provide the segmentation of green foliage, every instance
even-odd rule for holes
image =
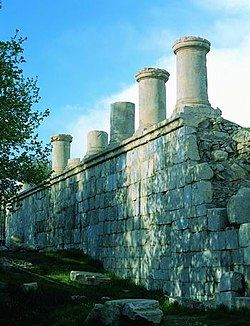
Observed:
[[[2,207],[5,207],[12,197],[16,195],[18,191],[21,187],[21,183],[38,184],[47,178],[49,174],[48,163],[48,156],[50,148],[42,144],[38,137],[36,130],[44,118],[49,115],[48,109],[43,112],[33,109],[33,105],[36,105],[39,101],[39,89],[37,86],[37,78],[25,78],[21,67],[25,60],[23,54],[23,44],[25,39],[18,36],[18,30],[16,34],[10,41],[0,41],[0,139],[0,197]]]

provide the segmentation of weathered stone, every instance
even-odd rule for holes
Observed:
[[[143,321],[146,322],[151,323],[155,325],[160,324],[163,316],[163,312],[159,309],[159,302],[155,300],[143,299],[122,299],[118,300],[106,301],[101,311],[100,320],[105,325],[117,325],[119,321],[121,321],[124,317],[132,322],[137,322],[139,323]]]
[[[163,316],[163,312],[162,311],[159,307],[159,302],[155,300],[147,300],[143,299],[145,300],[134,300],[133,302],[129,302],[125,304],[122,311],[122,315],[127,317],[129,320],[136,321],[142,321],[149,322],[155,325],[160,324],[162,320]]]
[[[165,84],[169,78],[169,74],[166,70],[162,69],[150,68],[144,68],[135,75],[136,79],[139,83],[139,129],[143,129],[153,125],[160,122],[166,118],[166,93]]]
[[[228,153],[226,151],[220,150],[214,150],[216,151],[212,151],[211,155],[213,160],[216,161],[223,161],[227,160],[228,156]]]
[[[94,131],[90,131],[87,136],[87,156],[96,154],[101,151],[105,149],[106,146],[107,148],[108,142],[108,134],[104,131],[96,130],[92,130]]]
[[[61,173],[66,168],[68,161],[70,157],[70,144],[72,141],[72,136],[64,134],[61,134],[57,135],[51,136],[52,150],[52,170],[56,173]]]
[[[220,208],[215,208],[213,209],[208,209],[207,211],[208,225],[208,229],[212,231],[222,230],[225,229],[228,224],[227,216],[226,213],[226,209]]]
[[[116,102],[111,104],[110,123],[110,143],[113,144],[118,143],[132,136],[135,131],[135,105],[134,103],[126,102]]]
[[[70,279],[73,281],[80,282],[78,283],[89,285],[110,284],[111,279],[105,275],[100,273],[95,273],[80,271],[71,271],[70,274]]]
[[[93,308],[88,315],[84,322],[84,324],[89,325],[98,325],[96,324],[100,323],[100,319],[101,311],[103,307],[103,304],[95,304]]]
[[[240,295],[239,294],[233,291],[230,291],[226,292],[222,292],[218,294],[217,295],[216,299],[218,307],[219,305],[223,305],[230,309],[233,309],[234,307],[234,298],[235,298]]]
[[[250,188],[240,188],[236,194],[229,199],[227,206],[227,212],[228,218],[230,223],[234,224],[238,224],[249,223],[250,221]]]
[[[246,247],[250,246],[250,223],[240,224],[239,235],[239,245],[242,247]]]
[[[242,274],[241,273],[233,272],[225,272],[222,276],[220,282],[220,292],[234,291],[240,294],[244,294],[244,278]]]
[[[199,37],[190,36],[186,36],[176,41],[173,46],[174,53],[176,54],[177,62],[177,99],[176,108],[179,109],[185,105],[203,105],[210,106],[208,99],[207,90],[207,80],[206,57],[207,52],[210,50],[210,43],[206,40]]]
[[[23,283],[21,287],[24,293],[25,291],[25,293],[36,292],[38,289],[38,283],[36,282],[33,282],[29,283]]]

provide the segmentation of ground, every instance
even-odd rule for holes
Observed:
[[[246,311],[239,311],[229,312],[225,309],[214,311],[205,312],[185,309],[175,305],[170,305],[166,302],[166,298],[161,292],[155,291],[148,291],[141,287],[136,286],[127,280],[122,280],[111,275],[111,285],[81,285],[69,280],[69,274],[71,270],[80,270],[96,272],[103,272],[101,264],[85,255],[80,251],[64,251],[43,253],[22,251],[1,251],[0,256],[16,261],[16,267],[2,266],[0,263],[0,325],[9,325],[13,326],[20,325],[45,325],[68,326],[83,325],[83,322],[95,303],[104,303],[106,296],[111,299],[132,298],[150,298],[159,300],[164,313],[164,325],[179,326],[189,325],[204,326],[224,325],[228,326],[243,325],[250,325],[250,313]],[[39,287],[37,291],[33,293],[25,293],[21,290],[20,285],[29,282],[38,282]]]

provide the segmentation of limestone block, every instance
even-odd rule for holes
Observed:
[[[198,164],[189,168],[188,173],[190,176],[190,182],[193,182],[203,180],[210,180],[213,176],[214,175],[213,171],[210,167],[208,163],[200,163],[202,164]]]
[[[169,74],[166,70],[162,69],[148,68],[144,68],[138,72],[135,77],[139,84],[139,125],[141,129],[146,128],[160,122],[166,118],[166,91],[165,84],[169,78]]]
[[[243,249],[243,253],[244,265],[250,265],[250,246],[248,247]]]
[[[236,194],[229,199],[227,206],[227,211],[229,222],[233,224],[238,224],[249,223],[250,221],[250,188],[240,188]]]
[[[225,231],[220,231],[222,232],[211,232],[210,235],[210,241],[209,239],[210,248],[213,250],[221,250],[226,249],[226,235]]]
[[[194,105],[203,105],[210,106],[208,101],[207,88],[207,79],[206,56],[210,49],[210,43],[205,39],[199,37],[191,36],[186,36],[179,39],[174,43],[173,48],[174,52],[176,55],[177,64],[176,62],[177,70],[177,99],[176,108],[178,109],[185,105],[191,104]]]
[[[135,105],[134,103],[126,102],[116,102],[111,104],[110,125],[110,143],[118,143],[132,136],[135,130],[134,129],[134,125]]]
[[[213,160],[218,162],[219,160],[219,162],[222,161],[226,161],[228,157],[228,153],[226,151],[220,150],[215,150],[211,152],[211,156]]]
[[[21,287],[23,291],[23,292],[27,293],[36,292],[38,289],[38,283],[36,282],[33,282],[29,283],[23,283]]]
[[[231,272],[226,272],[222,275],[219,288],[220,292],[231,291],[233,291],[239,293],[239,294],[243,292],[244,294],[244,278],[242,274],[237,272],[229,271]]]
[[[150,323],[154,325],[160,324],[163,316],[163,312],[159,309],[159,302],[155,300],[143,299],[121,299],[119,300],[106,301],[102,309],[100,318],[101,322],[105,325],[114,325],[123,319],[124,316],[132,322],[136,322],[140,323],[144,321],[146,323]]]
[[[216,299],[217,305],[223,305],[231,309],[234,307],[234,300],[239,294],[233,291],[229,291],[225,292],[218,293]]]
[[[178,188],[180,189],[170,190],[166,195],[166,207],[164,207],[168,210],[173,210],[181,208],[183,208],[183,190],[182,188]]]
[[[227,216],[226,213],[226,209],[220,208],[215,208],[213,209],[209,209],[207,210],[208,226],[208,230],[214,231],[221,230],[225,229],[228,224]]]
[[[211,203],[213,194],[211,182],[207,181],[200,181],[195,183],[192,186],[193,191],[192,192],[192,203],[196,205],[202,204],[205,203]]]
[[[250,246],[250,223],[245,223],[240,225],[239,234],[239,243],[240,247],[246,247]]]
[[[195,135],[192,134],[187,136],[184,142],[185,150],[185,155],[187,159],[195,160],[199,160],[200,158],[197,142],[197,139]]]

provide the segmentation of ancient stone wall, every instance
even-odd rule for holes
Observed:
[[[86,159],[76,167],[67,170],[51,179],[50,184],[41,189],[35,188],[23,192],[20,196],[22,206],[17,212],[8,217],[7,238],[8,245],[18,238],[24,246],[44,250],[79,248],[104,263],[104,267],[120,276],[129,278],[152,289],[162,289],[170,295],[198,298],[210,298],[220,290],[218,286],[222,275],[231,271],[239,272],[243,275],[249,274],[249,244],[246,239],[249,235],[249,218],[246,207],[241,221],[230,221],[227,212],[227,204],[240,188],[246,189],[249,184],[246,160],[237,149],[241,141],[234,141],[240,133],[244,133],[242,128],[221,118],[216,110],[211,114],[190,119],[192,113],[191,108],[187,108],[187,112],[172,121],[165,121],[141,133]],[[233,205],[232,211],[238,208]]]
[[[8,216],[6,225],[7,245],[16,245],[44,250],[80,248],[93,257],[101,260],[105,268],[122,277],[127,277],[151,289],[163,289],[167,295],[207,300],[218,296],[218,302],[231,307],[235,296],[234,306],[243,306],[250,291],[250,176],[250,131],[222,118],[220,110],[212,108],[208,100],[207,89],[206,55],[210,49],[210,43],[203,38],[191,36],[182,38],[175,42],[173,48],[177,58],[177,103],[170,120],[166,120],[166,97],[165,86],[170,74],[164,69],[144,68],[135,75],[139,85],[139,129],[134,131],[134,104],[127,102],[115,102],[111,108],[110,143],[106,132],[98,130],[91,131],[88,135],[88,149],[84,159],[70,159],[70,148],[71,136],[62,134],[53,136],[52,166],[54,173],[47,184],[23,191],[19,196],[20,209]]]

